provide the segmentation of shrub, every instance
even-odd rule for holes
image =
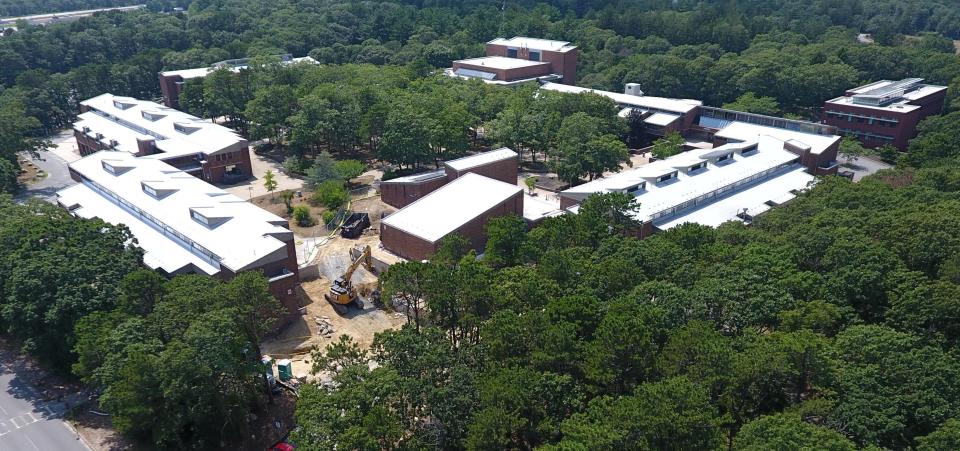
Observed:
[[[337,173],[343,180],[349,180],[359,176],[364,172],[365,166],[362,162],[355,160],[344,160],[335,162],[334,166]]]
[[[340,176],[337,171],[335,162],[330,155],[326,153],[322,153],[316,157],[312,166],[307,170],[305,180],[305,186],[309,189],[313,189],[325,182],[333,180],[341,181]]]
[[[283,165],[285,171],[289,174],[295,174],[304,175],[309,168],[308,162],[301,157],[293,156],[289,156],[284,160]]]
[[[336,209],[345,204],[349,199],[349,194],[339,181],[327,181],[318,186],[311,197],[311,202],[316,205],[322,205],[332,210]]]
[[[308,207],[303,205],[300,205],[293,208],[293,217],[297,224],[302,227],[305,227],[313,225],[313,220],[310,214],[310,211]]]
[[[336,215],[336,211],[332,210],[327,210],[322,213],[322,219],[324,224],[328,224],[334,219]]]

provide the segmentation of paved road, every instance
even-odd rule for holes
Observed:
[[[39,394],[24,378],[25,369],[5,361],[0,363],[0,450],[21,451],[44,451],[48,450],[65,451],[89,451],[89,449],[61,419],[66,407],[62,402],[44,402]]]
[[[39,197],[49,202],[56,203],[56,191],[72,185],[76,183],[70,178],[66,160],[51,151],[41,152],[41,159],[31,159],[32,162],[47,173],[47,177],[35,183],[28,185],[25,190],[18,198],[24,198],[30,196],[34,196]]]
[[[878,159],[870,157],[860,157],[853,161],[848,160],[842,156],[838,156],[838,160],[841,164],[841,170],[850,170],[854,172],[854,181],[858,181],[864,177],[875,173],[880,170],[892,168],[890,164],[883,162]]]

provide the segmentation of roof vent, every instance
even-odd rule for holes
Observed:
[[[640,84],[636,83],[627,83],[625,86],[624,93],[629,95],[640,96],[644,96],[644,92],[641,89]]]

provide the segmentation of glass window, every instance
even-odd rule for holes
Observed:
[[[517,49],[513,48],[508,48],[507,51],[507,57],[513,58],[517,58]]]
[[[541,53],[538,51],[530,51],[529,54],[529,60],[532,61],[541,61]]]

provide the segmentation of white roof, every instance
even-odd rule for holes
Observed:
[[[436,242],[465,224],[523,190],[519,187],[473,173],[467,173],[385,218],[382,222],[392,227],[431,242]]]
[[[680,215],[667,218],[662,222],[653,222],[659,229],[664,230],[686,223],[696,223],[715,227],[725,222],[733,220],[739,221],[737,214],[743,212],[745,208],[748,214],[755,216],[772,208],[767,204],[768,200],[780,205],[796,196],[790,192],[805,190],[815,177],[807,173],[802,165],[796,164],[777,177],[766,180],[699,208],[692,209]]]
[[[85,126],[90,128],[88,135],[102,134],[107,142],[115,139],[118,143],[117,150],[133,153],[138,151],[136,138],[154,137],[157,149],[163,153],[150,157],[164,159],[200,153],[210,155],[226,151],[238,150],[247,147],[247,141],[231,129],[171,108],[153,102],[117,96],[108,93],[80,102],[92,110],[78,116],[79,120],[74,126],[74,130],[82,130]],[[129,106],[125,109],[117,107],[115,101]],[[189,133],[177,130],[178,127],[193,130]],[[145,118],[144,113],[152,114],[155,120]]]
[[[768,136],[783,142],[794,141],[794,145],[809,146],[812,153],[819,154],[842,139],[838,135],[822,135],[759,125],[736,121],[732,121],[716,133],[715,136],[738,141],[755,141],[764,136]]]
[[[381,181],[380,184],[401,183],[419,183],[446,177],[446,172],[442,169],[410,175]]]
[[[534,66],[549,65],[549,62],[533,61],[516,58],[511,58],[499,56],[488,56],[486,57],[480,57],[455,61],[455,63],[477,66],[481,66],[493,69],[498,69],[502,70],[511,69]]]
[[[557,216],[564,213],[558,202],[548,202],[539,197],[535,197],[528,194],[524,193],[523,216],[526,220],[534,222],[547,217]]]
[[[287,221],[237,197],[185,173],[159,160],[137,158],[125,152],[101,151],[71,163],[69,167],[84,177],[83,183],[58,192],[58,202],[79,216],[87,218],[97,217],[111,223],[128,225],[146,254],[144,262],[152,268],[160,268],[172,273],[189,264],[208,274],[216,274],[222,266],[234,272],[255,268],[287,257],[285,239],[292,238],[292,232],[285,227]],[[207,226],[192,217],[192,211],[201,212],[213,225]],[[105,164],[115,168],[116,175],[105,169]],[[155,190],[159,197],[146,193],[147,188]],[[206,249],[211,255],[205,255],[202,249]],[[174,237],[178,234],[184,238],[180,240]]]
[[[631,106],[646,110],[658,110],[672,113],[685,114],[690,112],[702,104],[700,101],[689,99],[677,99],[649,96],[640,96],[586,88],[563,84],[549,82],[542,85],[541,88],[546,90],[569,93],[578,93],[589,92],[608,97],[621,106]]]
[[[159,72],[163,76],[173,76],[178,75],[184,80],[204,77],[215,70],[221,68],[225,68],[233,72],[239,72],[250,67],[246,64],[230,65],[216,64],[212,66]],[[308,56],[295,58],[285,61],[281,61],[281,64],[288,65],[304,62],[314,64],[319,64],[316,60]]]
[[[655,113],[644,120],[645,123],[658,126],[666,126],[674,122],[679,119],[679,115],[660,113]]]
[[[511,158],[516,159],[519,154],[508,148],[504,147],[498,149],[448,161],[443,164],[457,171],[461,171],[495,162],[506,160]]]
[[[560,41],[516,36],[510,39],[498,38],[488,42],[488,44],[501,45],[509,47],[525,48],[537,50],[542,50],[560,52],[565,52],[577,48],[566,41]]]
[[[662,213],[687,202],[707,198],[721,188],[733,186],[730,192],[736,192],[740,186],[747,186],[750,179],[774,177],[784,167],[799,160],[799,156],[785,149],[783,142],[768,136],[761,136],[757,142],[757,149],[744,155],[739,152],[739,147],[751,147],[733,145],[725,147],[736,151],[731,158],[720,162],[713,162],[706,159],[718,149],[708,150],[699,149],[683,152],[677,155],[565,190],[560,195],[577,200],[582,200],[594,193],[621,192],[632,191],[640,206],[634,216],[639,220],[645,222],[662,217],[667,220],[674,213]],[[706,161],[706,167],[689,172],[682,169]],[[676,177],[662,182],[656,182],[656,177],[677,172]],[[644,189],[636,190],[641,183],[645,183]]]
[[[888,112],[907,113],[921,108],[922,106],[911,104],[911,102],[947,89],[945,86],[929,85],[922,85],[922,86],[904,94],[900,100],[882,106],[872,105],[867,105],[860,103],[855,103],[853,96],[842,96],[827,101],[826,104],[850,105],[856,107]],[[863,91],[866,87],[862,87],[855,90],[851,90],[851,92],[858,92]],[[883,86],[866,85],[875,89]]]

